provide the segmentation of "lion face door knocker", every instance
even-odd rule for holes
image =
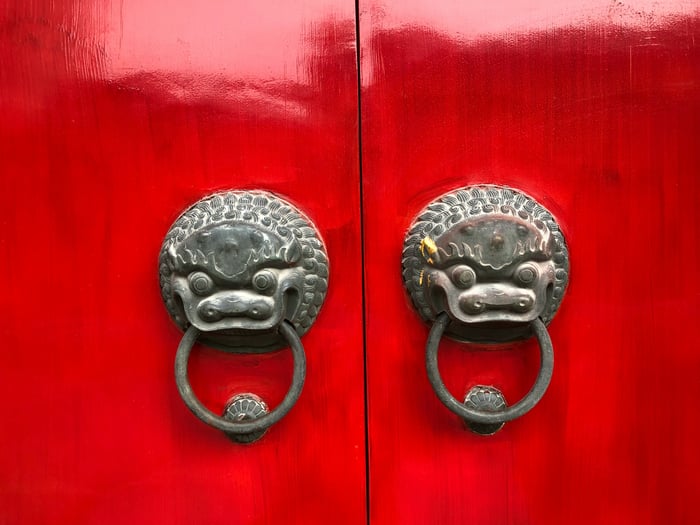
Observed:
[[[270,426],[286,415],[300,395],[305,377],[305,354],[300,338],[312,325],[325,298],[328,276],[327,256],[318,232],[310,220],[291,204],[270,193],[262,191],[231,191],[214,194],[198,201],[180,216],[168,231],[161,249],[159,263],[161,292],[170,316],[185,333],[177,350],[175,366],[176,381],[181,397],[190,410],[204,422],[223,431],[238,443],[258,440]],[[262,399],[251,393],[239,393],[228,401],[222,418],[209,410],[195,397],[188,380],[187,365],[192,347],[196,341],[233,353],[269,352],[290,345],[294,358],[292,386],[281,403],[271,413]]]
[[[429,378],[437,396],[449,409],[464,419],[471,430],[481,434],[494,434],[507,422],[525,414],[541,399],[550,381],[553,369],[553,349],[546,327],[558,309],[567,285],[569,269],[568,250],[562,233],[550,212],[524,193],[506,187],[484,185],[468,187],[443,195],[420,212],[406,235],[402,262],[404,283],[420,316],[432,325],[426,347],[426,365]],[[448,392],[440,376],[437,361],[438,345],[443,334],[460,341],[486,343],[506,342],[536,336],[540,345],[541,365],[535,385],[521,401],[509,408],[500,390],[492,386],[477,385],[470,389],[462,404]]]

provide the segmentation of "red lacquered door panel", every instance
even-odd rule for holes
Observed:
[[[365,519],[365,469],[357,103],[354,4],[345,0],[268,3],[179,0],[175,2],[127,0],[120,2],[18,2],[0,7],[0,168],[3,184],[0,200],[4,215],[0,241],[4,279],[1,337],[0,523],[119,523],[363,523]],[[331,262],[330,288],[317,322],[303,339],[308,359],[307,381],[296,407],[258,443],[248,446],[233,445],[223,434],[199,422],[180,401],[173,378],[173,360],[181,333],[170,320],[159,295],[157,260],[163,236],[179,213],[199,198],[218,189],[255,189],[274,191],[299,206],[319,227]],[[235,356],[200,347],[194,351],[189,367],[196,394],[217,413],[233,393],[253,391],[275,406],[289,388],[293,363],[288,350],[262,356]]]
[[[698,317],[698,223],[695,210],[700,168],[700,22],[694,7],[682,2],[420,2],[360,0],[362,126],[369,452],[370,522],[376,524],[640,524],[700,522],[698,481],[700,425],[692,415],[700,392],[697,334],[693,329]],[[555,353],[554,378],[539,406],[492,437],[475,436],[437,400],[426,377],[423,351],[429,328],[420,321],[402,287],[400,266],[403,237],[416,213],[446,191],[477,183],[499,183],[520,189],[538,199],[557,216],[568,241],[571,259],[570,285],[561,308],[550,327]],[[447,386],[458,399],[474,384],[497,385],[511,404],[528,392],[537,372],[539,357],[533,342],[470,352],[461,344],[444,341],[440,353],[440,367]]]
[[[0,523],[364,523],[366,516],[361,276],[365,269],[370,521],[382,524],[692,523],[700,520],[696,506],[699,426],[692,414],[700,369],[692,327],[698,315],[697,228],[693,210],[700,159],[698,17],[689,3],[552,3],[360,2],[363,183],[365,237],[362,261],[354,5],[343,0],[265,3],[127,1],[112,4],[93,2],[26,2],[0,8],[0,168],[5,189],[0,198],[6,217],[0,238],[6,275],[0,357],[3,426],[0,437]],[[296,407],[257,444],[241,447],[192,417],[178,397],[171,366],[180,335],[160,302],[156,263],[162,237],[181,210],[207,193],[228,189],[268,189],[294,202],[317,223],[327,247],[331,269],[328,298],[316,323],[303,339],[309,360],[306,386]],[[446,191],[474,183],[500,183],[518,188],[541,200],[562,224],[571,252],[571,282],[562,307],[550,328],[556,354],[553,384],[537,408],[490,438],[473,435],[436,399],[425,376],[423,350],[427,333],[401,286],[400,259],[404,232],[419,209]],[[232,356],[199,347],[190,364],[194,390],[216,412],[234,392],[255,391],[275,406],[290,386],[292,360],[288,350],[264,356]],[[473,384],[495,384],[512,403],[526,392],[538,371],[537,350],[532,342],[473,352],[445,340],[439,357],[443,378],[458,398]]]

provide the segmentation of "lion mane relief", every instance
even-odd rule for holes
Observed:
[[[446,332],[459,339],[479,340],[478,331],[490,323],[509,323],[517,328],[509,335],[503,331],[505,341],[523,336],[529,322],[538,317],[547,323],[551,320],[562,299],[568,278],[568,251],[559,227],[550,213],[526,194],[505,187],[484,185],[461,189],[442,196],[421,211],[409,229],[404,244],[402,264],[404,283],[419,314],[425,321],[432,322],[440,312],[446,312],[455,321]]]
[[[273,332],[282,320],[291,321],[300,337],[306,332],[317,315],[326,293],[328,277],[328,263],[322,242],[311,222],[289,203],[267,192],[230,191],[204,198],[184,212],[172,226],[163,243],[159,259],[160,281],[163,299],[171,316],[183,331],[192,324],[204,333],[230,334],[234,337],[250,335],[261,332]],[[268,345],[274,338],[262,339]]]

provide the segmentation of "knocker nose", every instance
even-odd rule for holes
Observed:
[[[473,315],[481,313],[487,310],[502,310],[523,313],[529,312],[535,306],[535,294],[530,290],[522,290],[515,288],[509,290],[492,288],[482,292],[462,292],[459,302],[460,309],[465,313],[469,315]]]
[[[259,297],[249,297],[243,292],[230,292],[225,295],[204,299],[197,308],[198,315],[205,321],[210,322],[215,322],[227,317],[245,317],[256,320],[262,320],[270,318],[273,314],[273,310],[272,299]]]

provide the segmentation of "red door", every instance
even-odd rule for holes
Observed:
[[[682,2],[433,2],[361,0],[360,31],[362,46],[362,134],[364,211],[370,522],[382,524],[616,524],[697,523],[700,457],[696,450],[700,426],[691,413],[700,393],[698,343],[693,327],[698,318],[698,221],[693,210],[700,169],[700,60],[698,7]],[[491,436],[475,435],[437,399],[426,377],[424,349],[429,329],[410,304],[399,272],[403,239],[416,214],[445,192],[485,182],[523,190],[552,212],[566,237],[570,255],[570,281],[561,307],[549,327],[555,355],[553,380],[545,396],[532,411]],[[535,342],[473,347],[443,339],[438,366],[449,391],[460,400],[473,385],[496,385],[511,405],[523,397],[534,382],[540,363]]]
[[[227,523],[319,523],[340,511],[349,523],[362,523],[366,516],[364,390],[357,100],[354,5],[346,1],[266,3],[126,0],[122,2],[16,2],[2,7],[0,70],[2,205],[6,215],[2,236],[3,269],[7,277],[3,306],[1,365],[4,402],[0,462],[0,524],[74,523]],[[287,199],[301,209],[320,230],[333,273],[325,302],[312,329],[303,338],[308,364],[304,391],[293,410],[254,445],[241,446],[196,419],[180,400],[173,377],[173,360],[181,335],[162,303],[157,276],[160,246],[169,227],[182,211],[205,195],[224,189],[264,189]],[[292,376],[292,356],[288,350],[260,355],[230,355],[201,346],[194,350],[189,366],[194,393],[216,414],[235,393],[253,392],[275,407],[287,392]]]
[[[0,457],[0,523],[321,523],[424,524],[695,523],[700,459],[694,446],[700,435],[692,410],[700,389],[693,323],[698,316],[697,227],[692,201],[700,165],[700,70],[697,8],[685,2],[477,4],[442,1],[429,2],[328,0],[274,3],[126,0],[122,2],[20,2],[0,8],[0,168],[5,186],[0,198],[7,217],[0,237],[6,278],[0,356],[4,402]],[[163,237],[180,212],[205,195],[224,189],[268,190],[295,204],[318,228],[330,260],[328,295],[315,323],[303,338],[308,366],[305,387],[293,410],[254,445],[238,445],[192,416],[178,395],[171,368],[181,333],[169,318],[160,296],[157,261]],[[490,437],[473,434],[437,400],[425,373],[424,350],[429,328],[414,310],[401,279],[401,244],[416,214],[444,193],[475,184],[499,184],[522,190],[549,208],[561,226],[570,250],[570,283],[560,309],[549,328],[555,354],[554,378],[536,408]],[[197,396],[217,414],[233,394],[253,391],[275,407],[290,386],[293,360],[289,351],[235,356],[200,345],[189,360],[190,379]],[[495,385],[512,405],[528,391],[540,365],[535,342],[474,346],[443,340],[439,367],[448,389],[459,399],[473,384]]]

